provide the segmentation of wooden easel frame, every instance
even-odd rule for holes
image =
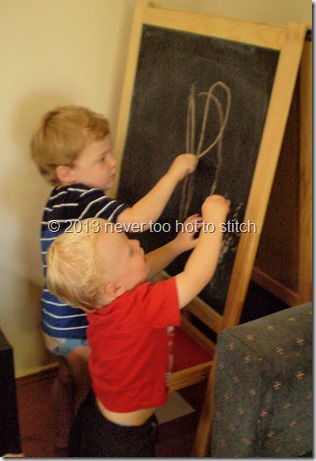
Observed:
[[[252,276],[253,280],[286,304],[292,306],[311,301],[312,296],[312,156],[312,50],[311,31],[307,31],[299,74],[278,167],[275,177],[274,189],[272,192],[264,229]],[[291,205],[284,214],[285,222],[280,224],[280,218],[276,221],[276,213],[271,211],[274,205],[280,209],[288,199]],[[269,254],[269,237],[276,247],[281,246],[279,254]],[[261,256],[265,257],[268,253],[271,266],[267,268],[267,260],[263,261],[262,266]],[[280,243],[278,234],[283,235],[284,228],[284,241]],[[293,204],[290,202],[296,192],[297,201]],[[292,246],[294,251],[287,256],[286,251],[291,249]],[[276,191],[281,191],[282,197],[277,197]],[[267,222],[270,212],[273,217],[271,221]],[[286,173],[284,174],[282,169],[286,164]],[[280,190],[283,182],[286,186]],[[277,241],[273,242],[275,235]],[[292,178],[291,186],[289,178]]]
[[[301,231],[299,237],[299,269],[298,273],[299,277],[299,292],[292,301],[297,304],[301,304],[311,300],[312,287],[311,286],[312,281],[311,277],[312,271],[311,263],[312,243],[312,217],[311,213],[312,193],[312,45],[311,41],[307,40],[304,47],[299,71],[300,81],[300,121],[299,125],[300,133],[300,197],[299,201],[301,209],[299,216],[299,228]],[[206,392],[195,439],[192,456],[199,457],[205,457],[210,442],[214,409],[214,399],[216,379],[215,367],[216,353],[208,379],[207,391]]]
[[[252,271],[262,229],[267,206],[284,134],[292,97],[297,77],[306,31],[305,24],[291,24],[287,27],[247,22],[224,18],[220,18],[192,13],[159,8],[157,2],[138,0],[135,12],[122,95],[116,139],[115,153],[122,161],[131,105],[143,24],[150,25],[229,40],[261,47],[279,50],[279,60],[255,170],[244,220],[256,223],[258,233],[243,233],[240,239],[232,273],[223,316],[219,315],[214,309],[198,298],[186,308],[216,333],[229,326],[238,324]],[[187,321],[185,327],[200,342],[201,336]],[[215,349],[215,344],[211,341],[206,341]]]

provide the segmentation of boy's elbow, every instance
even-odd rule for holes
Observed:
[[[118,216],[117,221],[118,223],[126,226],[129,231],[135,233],[139,232],[143,232],[149,229],[152,225],[154,221],[152,220],[149,221],[147,220],[131,207],[132,208],[127,208]]]
[[[202,275],[198,276],[195,274],[186,274],[185,271],[177,276],[176,275],[178,293],[180,308],[184,307],[196,297],[205,287],[210,281],[212,277],[207,277]]]
[[[133,227],[135,227],[140,224],[139,220],[137,218],[137,214],[135,214],[132,208],[126,208],[118,217],[116,222],[122,225],[127,226],[130,228],[131,232],[137,232],[137,230],[133,230]]]
[[[124,224],[128,224],[129,222],[130,217],[131,213],[130,212],[130,208],[125,208],[119,215],[116,220],[117,223],[124,225]]]

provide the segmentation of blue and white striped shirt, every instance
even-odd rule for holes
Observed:
[[[110,221],[115,222],[120,213],[127,208],[126,204],[110,198],[105,195],[103,191],[80,184],[72,185],[54,189],[51,194],[44,209],[43,218],[41,225],[41,246],[44,277],[46,273],[46,255],[49,247],[56,237],[61,234],[70,226],[72,221],[95,217],[106,219]],[[57,297],[50,293],[45,283],[42,296],[42,328],[50,336],[61,338],[86,338],[86,329],[88,325],[86,314],[83,310],[72,307],[64,303]]]

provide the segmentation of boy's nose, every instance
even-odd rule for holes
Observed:
[[[117,159],[112,155],[112,166],[115,167],[116,167],[117,163]]]

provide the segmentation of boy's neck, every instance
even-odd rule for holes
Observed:
[[[59,183],[56,187],[57,189],[65,187],[68,187],[73,185],[77,183],[73,182],[61,182],[63,183]]]

